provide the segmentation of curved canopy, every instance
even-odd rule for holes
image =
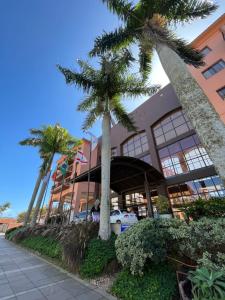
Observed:
[[[121,156],[116,156],[111,158],[111,175],[110,186],[112,190],[119,194],[128,191],[134,190],[138,187],[144,186],[145,177],[150,185],[155,185],[164,180],[164,176],[157,170],[152,166],[145,162],[139,159],[133,157]],[[90,170],[90,181],[92,182],[101,183],[101,165],[98,165]],[[75,178],[75,182],[79,182],[88,181],[88,170]]]

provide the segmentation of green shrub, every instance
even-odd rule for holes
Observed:
[[[58,242],[54,239],[50,237],[34,236],[33,236],[25,238],[22,242],[21,240],[21,245],[22,245],[33,250],[37,251],[41,254],[45,255],[52,258],[56,258],[61,260],[61,255],[62,251],[61,247]]]
[[[125,267],[129,268],[132,274],[142,274],[145,265],[148,260],[150,260],[153,262],[158,263],[162,261],[166,258],[168,251],[172,246],[171,237],[167,229],[171,227],[179,228],[184,222],[180,220],[176,219],[172,219],[168,220],[164,219],[146,219],[141,221],[134,225],[118,237],[115,244],[116,248],[116,252],[118,261]]]
[[[187,219],[190,220],[190,218],[196,221],[203,217],[217,218],[224,217],[225,215],[225,198],[212,198],[209,200],[207,200],[200,198],[199,199],[192,203],[185,206],[182,210],[184,212]]]
[[[119,274],[117,278],[114,282],[111,290],[114,295],[121,299],[126,300],[164,300],[179,299],[175,297],[177,293],[177,287],[175,271],[167,264],[162,265],[160,264],[158,265],[152,265],[151,269],[146,272],[142,277],[131,275],[128,270],[124,270]]]
[[[11,241],[12,241],[17,234],[22,231],[25,230],[26,227],[20,226],[18,227],[17,227],[7,230],[6,235],[5,233],[5,238]]]
[[[211,270],[218,271],[223,271],[225,274],[225,253],[217,252],[217,253],[213,255],[209,253],[206,251],[205,253],[204,251],[202,258],[201,258],[196,262],[198,262],[198,266],[206,268]]]
[[[224,300],[225,298],[225,276],[224,272],[220,271],[217,271],[209,270],[205,268],[200,268],[196,270],[189,272],[189,276],[188,276],[192,283],[192,290],[193,300]]]
[[[107,241],[96,239],[91,240],[87,248],[85,256],[84,263],[81,265],[80,272],[81,275],[86,278],[92,278],[98,275],[100,275],[111,261],[116,260],[115,245],[115,236],[113,236]]]
[[[174,244],[178,252],[182,255],[190,258],[196,261],[203,257],[204,252],[208,252],[212,257],[212,258],[216,256],[218,252],[225,253],[225,218],[210,219],[206,218],[203,218],[198,221],[193,221],[188,225],[183,222],[178,228],[172,227],[168,229],[169,233]]]

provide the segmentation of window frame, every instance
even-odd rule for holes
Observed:
[[[225,101],[225,86],[222,87],[216,91],[218,95],[221,99]],[[219,93],[223,90],[224,90],[224,97]]]
[[[206,44],[206,46],[202,48],[202,49],[198,52],[204,56],[202,57],[205,57],[213,50],[208,46]],[[209,52],[205,54],[203,52],[206,48],[207,50],[208,48]]]
[[[223,59],[219,59],[218,61],[213,64],[203,71],[202,72],[203,77],[207,80],[208,79],[210,78],[221,71],[225,69],[225,62]],[[216,69],[215,71],[215,66],[219,64],[221,61],[224,65],[224,67],[221,69],[217,71]],[[205,74],[210,70],[212,70],[214,73],[209,76],[210,77],[205,76]]]

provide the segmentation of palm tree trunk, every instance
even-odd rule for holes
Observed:
[[[111,130],[110,124],[111,120],[110,119],[110,112],[105,112],[103,117],[102,126],[102,137],[101,160],[101,197],[100,216],[100,220],[99,237],[103,240],[108,240],[111,234],[110,221],[110,175],[111,155],[110,129]]]
[[[186,65],[178,55],[174,51],[164,44],[157,44],[156,49],[163,67],[176,93],[185,112],[189,118],[201,141],[212,161],[218,174],[225,184],[225,126],[219,116],[203,91],[194,78],[193,78]]]
[[[38,214],[40,210],[41,205],[43,197],[45,193],[48,182],[47,180],[45,181],[43,181],[42,184],[41,188],[36,205],[33,216],[32,215],[31,226],[33,226],[35,225],[37,220]],[[50,170],[54,156],[54,154],[53,154],[50,159],[45,172],[45,176],[47,175]]]
[[[39,173],[39,175],[36,182],[33,192],[29,205],[27,212],[26,212],[24,221],[23,225],[26,226],[30,219],[30,217],[34,203],[39,189],[42,178],[43,177],[42,170],[40,170]]]

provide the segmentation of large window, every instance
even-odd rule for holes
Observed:
[[[140,154],[149,150],[148,142],[147,137],[145,132],[142,132],[132,137],[127,141],[123,144],[122,149],[123,147],[123,155],[126,156],[130,156],[134,157],[140,155]]]
[[[207,46],[203,48],[200,52],[204,57],[210,52],[213,51]]]
[[[206,70],[202,72],[203,76],[207,79],[209,78],[220,71],[225,68],[225,63],[222,59],[220,60],[216,63],[210,67]]]
[[[201,145],[199,140],[196,134],[172,144],[159,150],[159,155],[161,163],[163,170],[164,176],[167,177],[173,176],[179,174],[186,173],[193,170],[212,165],[212,162],[207,154],[205,149]]]
[[[225,85],[224,87],[218,90],[217,91],[217,92],[222,99],[225,100]]]
[[[187,132],[192,129],[190,122],[182,110],[175,112],[165,118],[153,128],[153,132],[155,137],[156,144],[159,145],[164,143],[182,134]]]
[[[172,206],[175,208],[177,207],[178,208],[186,204],[194,201],[200,197],[206,199],[210,198],[211,197],[224,197],[225,195],[225,190],[219,177],[217,176],[212,176],[214,177],[210,177],[193,180],[194,181],[185,182],[181,184],[168,187],[168,191]]]

